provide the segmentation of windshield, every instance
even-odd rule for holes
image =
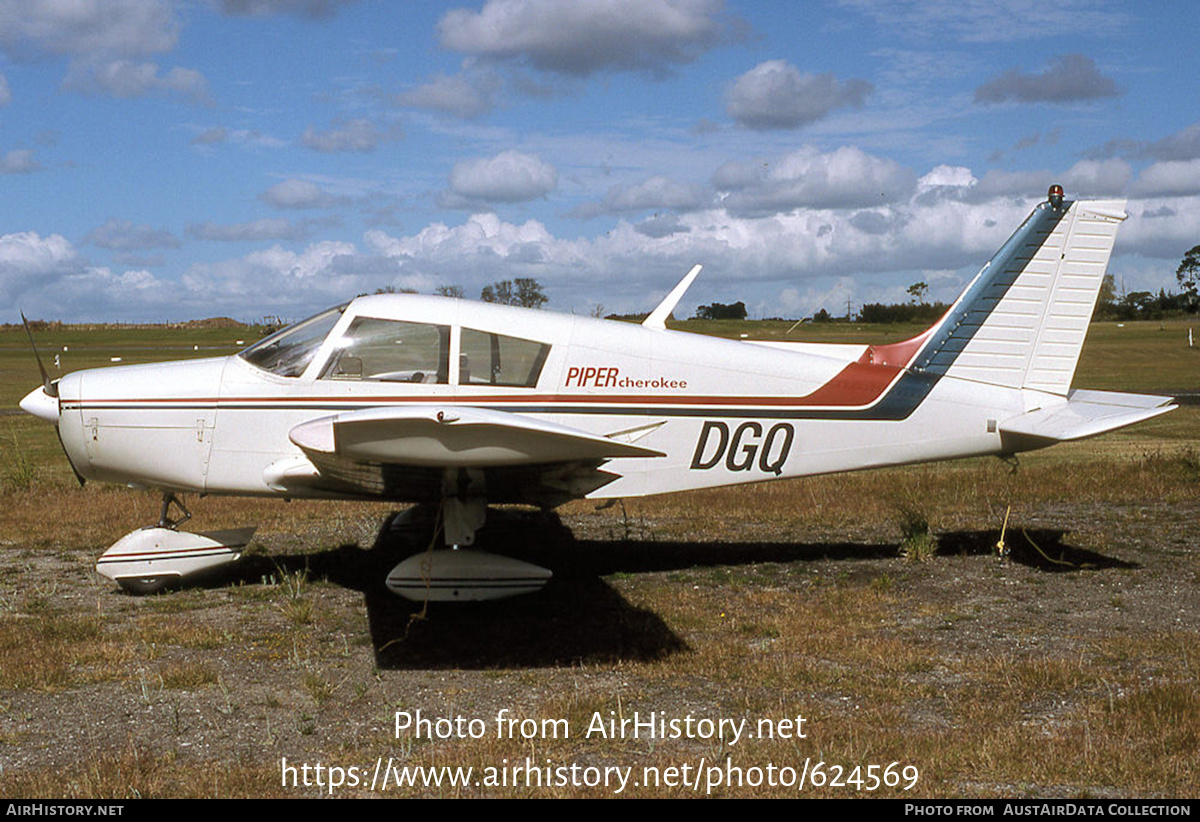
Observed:
[[[299,377],[310,363],[320,345],[339,320],[347,304],[343,304],[276,332],[241,352],[239,356],[251,364],[280,376]]]

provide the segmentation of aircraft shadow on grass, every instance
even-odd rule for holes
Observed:
[[[576,539],[554,513],[495,511],[480,536],[488,548],[551,568],[556,573],[550,584],[538,594],[483,603],[432,603],[421,619],[422,606],[389,593],[382,582],[393,565],[406,556],[424,550],[431,541],[428,512],[418,512],[416,517],[387,517],[369,550],[353,544],[313,553],[272,556],[251,554],[201,584],[208,587],[258,583],[273,575],[306,571],[309,579],[326,581],[364,594],[376,664],[383,669],[550,667],[588,662],[647,661],[690,650],[655,612],[632,604],[604,580],[605,576],[772,563],[895,559],[900,547],[895,543],[823,542],[806,543],[748,542],[703,543],[646,539],[597,540]],[[1108,568],[1134,568],[1138,566],[1070,545],[1058,529],[1010,529],[1006,535],[1010,561],[1050,574]],[[949,532],[938,536],[940,555],[995,556],[999,530]]]

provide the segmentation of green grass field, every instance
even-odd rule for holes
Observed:
[[[1171,320],[1163,322],[1097,323],[1091,327],[1074,383],[1076,388],[1171,394],[1179,392],[1200,393],[1200,348],[1187,348],[1187,330],[1192,325],[1200,333],[1200,320]],[[162,328],[90,329],[71,327],[39,332],[35,339],[51,377],[75,370],[114,365],[112,358],[121,357],[120,365],[232,354],[259,338],[262,330],[254,327],[199,329]],[[13,460],[18,450],[34,463],[42,480],[70,481],[70,473],[50,427],[17,411],[18,400],[41,381],[23,329],[19,327],[0,328],[0,461],[0,465]],[[920,326],[843,324],[802,325],[787,333],[792,324],[778,321],[748,322],[691,320],[671,324],[679,330],[735,338],[746,335],[751,339],[878,344],[906,339],[923,331]],[[1185,409],[1115,437],[1141,439],[1195,440],[1197,427],[1194,409]],[[53,367],[55,353],[60,357],[61,368]]]

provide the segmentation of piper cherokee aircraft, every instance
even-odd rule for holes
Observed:
[[[363,296],[281,330],[233,356],[79,371],[42,384],[20,402],[23,409],[54,424],[77,477],[163,491],[160,524],[126,535],[100,558],[97,569],[131,590],[152,590],[237,558],[246,539],[179,532],[180,493],[404,501],[437,505],[445,548],[409,558],[392,569],[387,587],[412,599],[481,599],[538,590],[550,571],[472,548],[490,503],[521,503],[550,508],[575,498],[610,499],[980,455],[1008,455],[1095,435],[1154,417],[1176,407],[1165,397],[1070,389],[1072,379],[1124,209],[1124,201],[1066,201],[1056,185],[934,326],[910,340],[884,346],[733,341],[665,329],[665,321],[701,268],[695,266],[640,325],[438,297],[398,294]]]

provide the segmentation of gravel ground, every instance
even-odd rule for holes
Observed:
[[[390,747],[396,710],[492,717],[502,708],[532,716],[561,710],[568,695],[627,694],[641,704],[681,715],[700,706],[731,705],[751,683],[683,673],[713,638],[689,616],[656,603],[656,597],[699,591],[712,602],[744,600],[755,586],[803,595],[830,583],[855,591],[885,586],[887,618],[878,625],[877,637],[919,638],[938,660],[1088,656],[1099,643],[1123,636],[1135,649],[1140,638],[1200,636],[1199,501],[1183,505],[1060,505],[1031,511],[1005,536],[1012,553],[1006,561],[994,556],[998,533],[982,529],[940,534],[939,557],[919,564],[898,558],[895,536],[874,525],[787,540],[748,519],[728,526],[735,536],[719,543],[672,542],[653,536],[679,524],[642,520],[631,536],[618,516],[579,510],[551,520],[510,513],[497,531],[517,535],[516,553],[552,566],[557,576],[543,593],[497,604],[432,608],[426,619],[414,621],[415,608],[383,591],[379,583],[399,555],[418,546],[414,535],[384,527],[368,551],[372,521],[261,535],[262,554],[243,558],[236,571],[197,587],[156,596],[131,597],[92,572],[88,552],[5,546],[0,568],[5,619],[30,627],[47,621],[94,626],[79,642],[100,652],[73,662],[64,681],[0,690],[0,778],[40,772],[70,774],[129,755],[164,757],[181,767],[262,768],[263,794],[275,790],[279,760],[307,761]],[[1029,706],[1022,720],[1053,724],[1095,694],[1077,693]],[[1117,662],[1125,679],[1159,677],[1163,660],[1133,652]],[[954,722],[932,702],[927,710],[906,708],[914,728]],[[808,706],[853,698],[815,685],[805,693]],[[768,637],[755,663],[767,666],[774,650]],[[342,546],[304,552],[296,544]],[[940,664],[920,676],[948,676]],[[973,792],[965,782],[948,792]]]

